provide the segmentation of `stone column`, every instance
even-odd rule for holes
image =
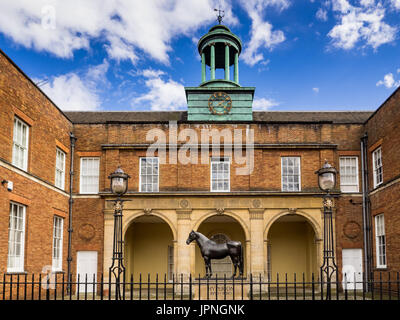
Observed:
[[[104,288],[105,294],[109,293],[108,283],[109,279],[109,268],[112,264],[113,246],[114,223],[114,219],[113,215],[115,210],[108,209],[104,209],[104,244],[103,267],[104,283],[105,281]],[[111,280],[114,284],[115,280],[111,278]],[[106,203],[107,206],[110,203]]]
[[[201,55],[202,71],[202,82],[205,82],[206,80],[206,69],[205,58],[205,54],[203,51]]]
[[[227,43],[225,43],[225,80],[230,80],[229,69],[230,62],[229,59],[229,44]]]
[[[183,281],[188,283],[191,270],[191,249],[190,245],[185,244],[191,230],[191,209],[181,209],[176,211],[177,215],[177,242],[176,246],[177,250],[176,258],[176,272],[177,282],[181,282],[181,275],[183,275]],[[184,293],[188,292],[189,288],[188,286],[184,286]],[[180,292],[181,287],[179,285],[179,290],[177,289]]]
[[[211,44],[211,50],[210,59],[211,75],[211,80],[215,80],[215,45],[213,44]]]
[[[251,244],[250,248],[251,252],[251,269],[250,271],[253,275],[253,277],[259,277],[260,273],[264,278],[264,263],[265,259],[264,254],[263,224],[264,213],[264,209],[249,209],[250,219],[250,234]]]
[[[235,52],[234,69],[234,82],[239,83],[239,71],[238,56],[238,52]]]

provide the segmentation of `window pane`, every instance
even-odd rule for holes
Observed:
[[[158,163],[158,158],[140,158],[140,179],[141,183],[140,187],[140,191],[145,192],[157,192],[158,190],[158,176],[159,172]]]
[[[23,271],[24,267],[23,264],[24,248],[25,226],[25,207],[18,204],[12,203],[10,204],[9,229],[8,254],[8,263],[7,267],[8,271],[12,272],[19,271]]]
[[[282,191],[300,191],[300,157],[282,157],[281,160],[282,166],[281,170],[282,174]]]
[[[212,158],[211,161],[211,191],[229,191],[230,180],[229,173],[229,166],[230,168],[229,158]]]
[[[82,158],[81,163],[81,193],[98,193],[99,189],[99,166],[100,158]]]

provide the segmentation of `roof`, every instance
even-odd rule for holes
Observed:
[[[187,111],[95,111],[82,111],[70,112],[65,111],[66,116],[75,124],[95,124],[118,123],[165,123],[170,121],[187,122]],[[291,112],[269,111],[255,111],[253,114],[253,119],[252,123],[324,123],[347,124],[363,124],[374,113],[371,111],[346,111],[342,112],[338,111],[334,112]],[[247,123],[250,121],[244,121]]]

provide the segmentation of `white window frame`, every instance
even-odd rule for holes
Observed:
[[[81,157],[80,166],[80,193],[83,194],[98,194],[99,190],[99,185],[100,165],[100,157]],[[88,174],[84,175],[83,168],[83,161],[85,160],[97,160],[98,162],[97,182],[97,186],[96,191],[90,191],[84,190],[83,186],[84,186],[82,182],[83,182],[83,178],[89,176]],[[96,176],[91,176],[94,177]]]
[[[15,166],[27,172],[28,164],[29,139],[29,125],[17,117],[14,118],[13,140],[12,163]],[[25,145],[23,144],[22,133],[24,128],[26,129],[25,132],[26,135],[25,140]],[[23,162],[24,163],[20,164],[20,158],[16,159],[18,154],[18,157],[23,157]],[[18,128],[18,124],[20,124],[21,132],[19,132]]]
[[[230,192],[230,158],[228,157],[212,157],[210,160],[210,191],[213,192]],[[228,170],[227,174],[228,178],[228,188],[227,190],[223,189],[222,190],[213,188],[213,173],[212,166],[213,168],[213,163],[219,164],[220,163],[228,163]],[[216,181],[220,180],[220,179],[217,178]],[[222,180],[226,180],[227,179],[222,179]]]
[[[386,268],[387,266],[386,244],[386,236],[385,229],[384,214],[380,214],[375,216],[375,235],[376,257],[376,262],[377,268]]]
[[[383,172],[382,153],[382,149],[383,148],[379,147],[377,149],[373,151],[372,155],[373,167],[373,175],[374,189],[383,183]],[[377,158],[378,154],[380,158],[380,167],[377,167]],[[381,168],[380,181],[378,181],[378,177],[377,172]]]
[[[63,218],[58,216],[54,216],[53,221],[53,236],[52,257],[52,270],[55,271],[62,271],[63,251],[63,234],[64,220]],[[58,256],[55,253],[57,252]]]
[[[281,159],[281,191],[284,192],[301,192],[302,188],[301,187],[301,157],[295,156],[282,156]],[[296,159],[298,159],[298,167],[299,171],[298,178],[299,190],[284,190],[283,186],[284,184],[283,179],[284,181],[283,166],[283,161],[285,158],[287,159],[291,158]],[[289,176],[288,174],[285,176]]]
[[[65,152],[58,148],[56,148],[56,157],[55,176],[55,186],[61,189],[64,189],[65,187],[65,170],[66,154]],[[58,174],[62,175],[61,176],[61,181],[58,181]],[[60,166],[60,163],[60,155],[62,158],[62,162]]]
[[[358,160],[358,156],[342,156],[339,158],[340,176],[340,184],[341,192],[346,193],[350,193],[354,192],[358,193],[359,191],[359,173]],[[352,183],[344,182],[343,176],[344,177],[348,176],[343,168],[347,166],[342,166],[342,161],[346,161],[347,160],[354,160],[355,162],[355,175],[356,183]]]
[[[26,221],[26,206],[14,202],[10,202],[9,225],[8,250],[7,268],[7,272],[24,272],[25,243],[25,237],[26,229],[25,231]],[[19,229],[14,228],[15,221],[13,219],[14,208],[17,208],[17,215],[22,214],[22,221],[19,222],[22,224]],[[15,251],[17,242],[15,241],[16,237],[16,232],[21,232],[20,239],[20,254],[21,255],[17,256],[11,251]],[[11,265],[11,261],[14,257],[14,263],[15,264]]]
[[[160,173],[159,158],[157,157],[140,157],[139,160],[139,192],[158,192],[159,190],[159,177]],[[145,191],[142,190],[142,172],[141,174],[142,168],[142,159],[157,160],[157,169],[158,167],[157,174],[157,183],[156,190],[148,191],[147,190]],[[153,185],[153,181],[151,184]],[[154,175],[152,174],[151,174],[152,176]],[[153,187],[151,188],[153,189]]]

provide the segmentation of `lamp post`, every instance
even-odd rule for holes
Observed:
[[[337,266],[335,262],[334,241],[332,212],[333,202],[330,193],[335,187],[336,181],[337,170],[329,164],[326,159],[322,168],[315,172],[318,176],[318,180],[319,188],[326,193],[323,198],[323,202],[324,212],[323,216],[324,220],[324,234],[323,243],[324,247],[323,254],[323,263],[320,268],[321,274],[321,291],[323,288],[323,279],[325,275],[327,283],[327,292],[326,299],[331,300],[331,280],[333,275],[337,273]]]
[[[109,269],[109,280],[111,280],[111,273],[115,278],[116,290],[115,292],[116,296],[116,300],[121,299],[120,285],[121,273],[124,281],[125,275],[125,267],[123,261],[123,249],[122,228],[123,206],[123,202],[128,201],[129,200],[122,200],[121,196],[126,193],[128,186],[128,179],[131,177],[127,174],[118,166],[115,172],[111,173],[109,177],[110,181],[110,187],[112,193],[117,195],[117,199],[113,200],[114,204],[114,227],[113,248],[112,263]],[[109,281],[109,285],[111,285],[111,281]],[[111,295],[111,287],[109,293]]]

